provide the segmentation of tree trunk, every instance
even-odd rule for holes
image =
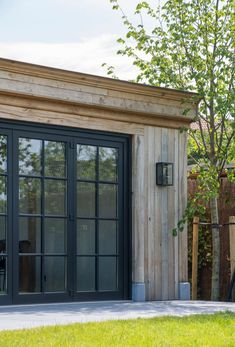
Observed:
[[[211,294],[211,300],[214,301],[218,301],[219,299],[219,290],[220,268],[220,242],[219,227],[213,226],[212,229],[212,273]],[[217,198],[211,198],[210,200],[211,216],[211,223],[217,225],[219,224],[218,207],[218,203]]]

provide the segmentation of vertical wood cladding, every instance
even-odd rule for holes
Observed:
[[[133,147],[133,263],[133,282],[145,282],[146,286],[146,300],[169,300],[178,298],[178,283],[181,281],[187,281],[187,232],[186,230],[175,237],[172,234],[172,230],[177,223],[184,210],[186,202],[186,133],[181,133],[176,129],[170,129],[145,126],[144,135],[134,136]],[[174,162],[174,185],[167,187],[156,186],[155,163],[161,161]]]

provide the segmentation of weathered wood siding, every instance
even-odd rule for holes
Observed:
[[[144,135],[139,135],[134,137],[133,146],[133,282],[145,282],[146,288],[146,300],[165,300],[178,298],[178,284],[182,281],[187,281],[187,235],[186,231],[175,237],[172,234],[172,230],[181,216],[186,204],[186,134],[177,130],[161,128],[145,127]],[[162,161],[174,162],[174,185],[167,187],[156,186],[155,164]]]
[[[178,299],[178,284],[187,280],[187,235],[186,230],[175,238],[171,231],[183,213],[186,203],[186,133],[180,133],[178,129],[183,126],[188,126],[196,111],[197,105],[195,94],[167,89],[150,87],[99,77],[31,65],[0,59],[0,120],[28,121],[37,123],[59,125],[128,134],[132,135],[132,231],[132,283],[145,283],[146,300]],[[162,161],[174,162],[174,185],[170,187],[164,187],[156,186],[155,164]],[[183,110],[188,107],[192,110],[187,116],[183,116]]]

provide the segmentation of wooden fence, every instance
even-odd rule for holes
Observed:
[[[211,280],[211,230],[209,226],[203,226],[199,232],[199,241],[198,278],[198,299],[210,300]],[[220,300],[226,300],[231,276],[230,265],[229,236],[229,226],[225,226],[220,229],[220,252],[221,256],[220,273]],[[225,224],[229,222],[229,216],[235,216],[235,185],[228,181],[227,177],[221,177],[220,193],[219,200],[219,220],[220,224]],[[189,225],[189,277],[191,280],[192,244],[192,225]],[[188,193],[193,194],[197,188],[197,183],[196,176],[192,176],[188,178]],[[209,210],[206,214],[209,222]]]

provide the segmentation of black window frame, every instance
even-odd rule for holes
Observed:
[[[59,126],[60,125],[45,125],[40,123],[18,122],[11,122],[2,120],[0,123],[0,133],[8,136],[8,226],[11,231],[18,224],[16,219],[18,208],[18,202],[15,198],[15,192],[18,192],[18,185],[16,177],[18,173],[17,161],[15,159],[17,156],[17,141],[18,137],[36,138],[45,140],[66,142],[68,164],[73,162],[73,166],[68,165],[67,177],[68,181],[67,197],[68,205],[68,220],[67,231],[73,229],[73,237],[67,238],[67,258],[68,278],[67,282],[69,287],[67,293],[25,294],[19,294],[18,291],[18,247],[18,232],[8,233],[8,257],[13,260],[8,262],[8,295],[0,295],[0,304],[7,304],[57,302],[93,300],[102,300],[129,299],[131,288],[131,149],[131,136],[122,134]],[[120,257],[121,261],[119,269],[122,275],[119,272],[119,280],[123,280],[121,292],[113,292],[109,291],[99,292],[76,292],[75,269],[74,262],[76,253],[74,240],[76,233],[76,199],[74,191],[74,186],[77,182],[75,167],[76,156],[74,153],[77,143],[108,147],[118,147],[121,155],[122,167],[118,166],[123,178],[120,190],[119,205],[122,223],[118,228],[123,228],[123,238],[119,240],[121,247],[120,248],[122,253]]]

